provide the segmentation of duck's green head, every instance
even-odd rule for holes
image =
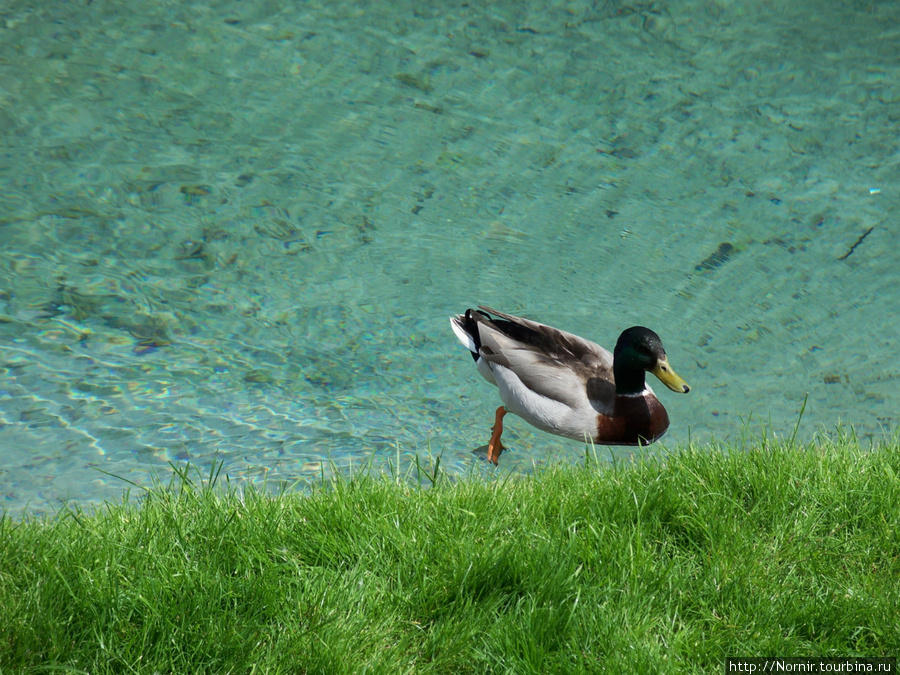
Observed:
[[[669,364],[666,353],[661,340],[655,332],[645,327],[636,326],[623,331],[618,340],[614,352],[614,371],[617,394],[639,394],[644,388],[644,372],[650,372],[657,376],[668,388],[679,393],[688,393],[691,389],[682,378],[678,376]]]

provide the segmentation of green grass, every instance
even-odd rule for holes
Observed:
[[[181,673],[438,673],[721,672],[725,656],[896,656],[900,648],[900,438],[863,451],[853,437],[840,436],[805,445],[761,439],[736,452],[720,446],[673,451],[668,457],[615,466],[588,461],[585,466],[553,467],[524,478],[498,472],[496,480],[441,478],[428,490],[386,477],[335,479],[308,495],[244,493],[189,480],[186,470],[176,485],[154,489],[139,503],[110,504],[96,514],[64,512],[49,520],[0,523],[0,672]]]

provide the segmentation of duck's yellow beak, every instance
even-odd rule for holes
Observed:
[[[675,372],[670,366],[666,357],[659,360],[654,368],[650,371],[662,382],[669,388],[674,391],[680,393],[688,393],[691,387],[679,376]]]

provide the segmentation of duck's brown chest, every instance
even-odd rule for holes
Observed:
[[[669,420],[666,410],[654,395],[648,393],[643,396],[616,396],[611,415],[598,414],[598,432],[593,441],[598,444],[611,445],[647,445],[659,439],[668,430]]]

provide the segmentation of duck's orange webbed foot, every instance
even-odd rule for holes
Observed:
[[[492,434],[488,446],[488,452],[487,459],[497,466],[501,452],[505,449],[501,442],[501,437],[503,429],[502,421],[507,411],[503,406],[499,406],[495,413],[495,422],[492,430]]]

